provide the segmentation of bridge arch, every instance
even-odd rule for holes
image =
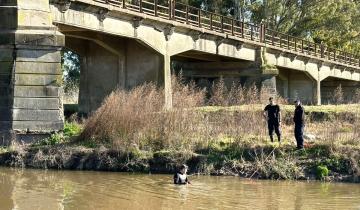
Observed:
[[[65,36],[65,47],[71,49],[79,54],[81,59],[80,85],[79,96],[79,112],[86,115],[96,110],[101,104],[105,97],[117,88],[130,89],[146,82],[152,82],[159,85],[163,85],[163,64],[164,56],[138,40],[115,36],[103,33],[97,33],[77,28],[72,28],[71,30],[67,27],[65,31],[62,27],[62,32]]]
[[[321,81],[321,96],[322,104],[346,103],[352,103],[355,96],[355,89],[360,88],[360,84],[354,81],[349,80],[336,77],[332,76],[330,76]],[[341,93],[338,92],[340,87],[341,87]]]

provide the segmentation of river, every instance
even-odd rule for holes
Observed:
[[[132,174],[127,173],[107,172],[34,170],[29,169],[23,170],[4,168],[0,168],[0,209],[39,210],[74,209],[78,210],[121,209],[137,210],[142,209],[265,209],[360,209],[360,184],[310,182],[280,181],[270,181],[250,180],[234,177],[191,176],[192,185],[184,186],[176,186],[172,184],[172,175],[164,175]]]

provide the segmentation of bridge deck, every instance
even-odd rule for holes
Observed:
[[[247,23],[225,16],[210,12],[194,7],[174,1],[168,1],[164,4],[159,4],[157,0],[139,0],[135,1],[127,0],[92,0],[95,2],[106,4],[111,6],[129,10],[182,23],[200,28],[218,32],[248,40],[254,41],[259,43],[266,44],[267,47],[285,50],[285,51],[306,56],[309,56],[345,65],[359,69],[360,65],[360,56],[340,50],[332,48],[306,40],[266,28],[265,25],[258,25]]]

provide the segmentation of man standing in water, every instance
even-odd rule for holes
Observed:
[[[184,164],[179,168],[179,171],[175,173],[173,180],[174,178],[174,184],[191,184],[187,177],[187,174],[188,166]]]
[[[305,112],[303,107],[301,104],[300,100],[296,100],[295,103],[295,107],[294,116],[293,120],[295,124],[295,128],[294,131],[295,137],[297,144],[297,149],[303,149],[303,144],[304,142],[303,135],[305,123]]]
[[[269,100],[269,104],[265,107],[264,112],[264,116],[267,120],[268,126],[269,135],[272,143],[273,141],[273,135],[274,129],[277,136],[279,142],[280,144],[281,138],[281,134],[280,130],[281,122],[281,114],[279,105],[275,104],[274,105],[274,101],[273,97],[270,97]]]

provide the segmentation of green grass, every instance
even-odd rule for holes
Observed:
[[[37,146],[54,145],[59,144],[68,143],[73,139],[80,135],[82,131],[83,127],[79,124],[75,122],[65,122],[64,126],[64,130],[61,132],[59,132],[51,134],[51,136],[33,144],[32,146]]]

